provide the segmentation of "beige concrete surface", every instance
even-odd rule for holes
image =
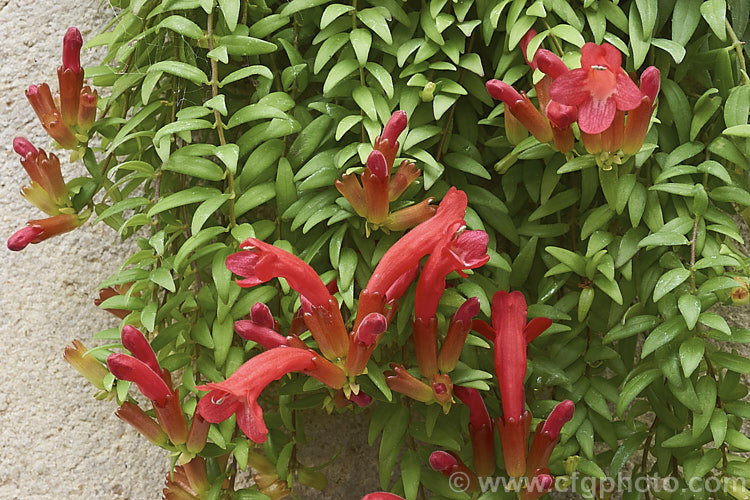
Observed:
[[[5,239],[28,220],[44,215],[20,196],[19,190],[28,180],[11,146],[13,137],[23,134],[37,146],[49,150],[51,141],[44,133],[24,95],[25,87],[45,81],[57,89],[56,70],[60,63],[63,33],[70,26],[79,26],[85,40],[98,33],[115,14],[107,7],[99,8],[100,0],[0,0],[0,113],[2,124],[0,131],[0,240],[0,338],[3,346],[0,361],[0,499],[158,499],[168,465],[167,452],[154,447],[114,416],[115,403],[94,401],[95,389],[63,361],[62,350],[74,339],[90,339],[95,332],[116,325],[117,319],[92,306],[98,283],[117,269],[124,255],[116,236],[108,227],[88,225],[75,232],[43,242],[16,253],[6,250]],[[86,172],[82,164],[70,165],[64,152],[58,151],[66,180]],[[84,65],[94,56],[90,52],[83,57]]]

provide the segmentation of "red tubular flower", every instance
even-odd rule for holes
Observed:
[[[251,309],[251,320],[237,320],[234,325],[235,331],[244,339],[253,341],[261,345],[266,349],[270,349],[284,345],[288,345],[287,339],[282,335],[276,331],[274,321],[269,308],[265,304],[257,303]]]
[[[288,252],[257,239],[251,238],[242,243],[243,251],[227,256],[226,267],[233,272],[245,278],[236,282],[243,287],[251,287],[277,277],[285,277],[291,288],[300,293],[304,311],[303,319],[324,355],[329,359],[343,358],[347,352],[349,342],[347,333],[335,298],[331,295],[314,270],[305,262]]]
[[[173,444],[178,445],[186,442],[188,432],[186,420],[177,393],[172,389],[169,372],[161,369],[152,348],[143,334],[132,326],[126,325],[123,330],[121,335],[123,346],[130,350],[133,356],[117,353],[108,356],[107,363],[111,373],[117,378],[135,383],[141,392],[152,401],[157,418]]]
[[[48,157],[44,150],[37,150],[29,141],[22,137],[16,137],[13,142],[14,149],[21,157],[21,163],[31,180],[31,185],[22,187],[22,195],[30,202],[49,215],[58,215],[60,208],[69,204],[69,199],[67,189],[61,173],[59,160],[56,155],[52,154]]]
[[[87,349],[79,340],[73,340],[73,347],[66,347],[64,351],[64,358],[70,365],[90,382],[100,390],[104,390],[103,378],[108,374],[103,365],[92,356],[86,356]]]
[[[107,287],[100,290],[98,296],[94,301],[94,305],[98,307],[106,300],[112,297],[125,294],[132,285],[134,283],[128,283],[120,285],[115,285],[112,287]],[[108,312],[123,320],[133,311],[120,309],[104,309]]]
[[[495,364],[502,401],[503,415],[495,421],[502,441],[506,470],[511,477],[521,477],[526,469],[526,453],[531,421],[531,416],[525,409],[525,400],[523,383],[526,370],[527,328],[531,337],[535,338],[545,322],[541,320],[529,324],[530,328],[526,326],[527,306],[523,294],[517,290],[511,293],[500,291],[493,296],[492,313],[492,323],[496,334],[495,341]]]
[[[82,221],[77,215],[71,214],[62,214],[44,219],[28,221],[26,226],[12,235],[7,242],[8,248],[13,251],[18,251],[22,250],[32,243],[35,244],[45,240],[51,237],[71,231],[80,225]]]
[[[367,208],[364,191],[355,174],[344,174],[341,180],[336,180],[335,185],[338,190],[352,206],[357,214],[361,217],[366,218],[367,216]]]
[[[477,475],[481,477],[489,477],[494,473],[495,469],[494,431],[490,417],[483,400],[478,390],[459,386],[454,386],[453,392],[470,410],[469,430],[472,446],[474,469]]]
[[[416,204],[396,211],[389,214],[383,224],[389,231],[403,231],[422,223],[431,218],[436,213],[436,208],[430,204],[434,199],[430,197]]]
[[[548,121],[533,104],[525,93],[519,93],[508,84],[499,80],[494,79],[486,82],[486,87],[491,97],[504,102],[506,106],[506,113],[510,112],[541,142],[551,142],[553,139],[552,132]]]
[[[389,177],[399,146],[397,140],[399,136],[407,126],[408,119],[406,114],[402,109],[394,112],[386,124],[383,131],[382,135],[376,139],[374,149],[382,153],[385,158]]]
[[[597,134],[591,135],[581,131],[581,138],[585,148],[588,153],[597,155],[603,151],[601,136],[601,134]]]
[[[546,474],[540,474],[532,478],[521,495],[521,500],[536,500],[546,493],[551,490],[554,485],[554,479],[551,475],[544,473]]]
[[[162,406],[166,405],[167,398],[171,395],[171,391],[169,387],[163,379],[161,375],[153,371],[146,363],[131,356],[119,353],[114,353],[109,356],[107,360],[107,364],[111,372],[118,379],[130,381],[136,384],[142,393],[156,404]]]
[[[367,165],[361,177],[364,191],[367,216],[368,221],[374,224],[379,225],[383,223],[388,215],[389,209],[389,166],[386,162],[386,157],[379,150],[373,150],[368,157],[367,161]]]
[[[316,355],[313,351],[289,347],[279,347],[264,352],[250,359],[225,381],[220,383],[209,383],[196,389],[209,392],[199,400],[197,410],[210,423],[220,423],[236,413],[238,425],[251,440],[257,443],[264,443],[268,432],[263,419],[263,412],[257,401],[258,396],[267,385],[287,374],[296,371],[301,371],[309,374],[316,366],[314,360]]]
[[[364,372],[368,361],[378,341],[387,328],[387,319],[381,313],[369,313],[358,326],[349,336],[350,343],[344,370],[350,376],[355,376]]]
[[[621,67],[621,53],[613,46],[606,43],[600,46],[589,42],[582,47],[581,68],[571,70],[555,79],[550,88],[551,99],[567,105],[578,107],[578,121],[581,131],[591,135],[600,133],[607,129],[614,119],[616,110],[626,111],[636,108],[641,102],[642,94]]]
[[[74,149],[77,145],[78,141],[73,133],[64,122],[60,113],[56,108],[48,85],[45,83],[38,86],[32,85],[26,90],[26,96],[36,113],[46,132],[62,147],[68,149]]]
[[[205,446],[210,428],[210,422],[206,421],[196,409],[193,417],[186,441],[186,446],[189,452],[194,453],[199,453]]]
[[[162,447],[167,445],[168,441],[168,437],[161,427],[136,404],[126,401],[115,412],[116,416],[125,422],[129,424],[152,443]]]
[[[623,153],[630,155],[637,153],[640,149],[645,139],[655,107],[655,101],[659,91],[660,85],[660,73],[658,69],[652,66],[644,71],[641,75],[640,80],[641,91],[643,96],[639,105],[628,113],[627,120],[625,125],[624,138],[622,147]]]
[[[391,363],[391,367],[392,371],[385,372],[387,384],[391,390],[398,392],[418,401],[429,403],[434,400],[432,388],[409,373],[404,366]]]
[[[78,121],[78,128],[84,133],[88,131],[94,123],[96,116],[98,98],[98,94],[96,90],[92,91],[89,86],[84,86],[80,92],[77,122]]]
[[[464,302],[450,320],[449,328],[440,350],[437,361],[439,370],[443,373],[448,373],[454,370],[460,356],[468,334],[472,327],[472,318],[479,313],[480,305],[479,298],[473,297]]]
[[[421,374],[426,377],[431,377],[438,372],[437,363],[437,319],[434,317],[424,319],[417,317],[412,324],[412,338],[414,342],[418,367]]]
[[[181,466],[176,466],[172,472],[167,473],[165,487],[163,490],[163,500],[193,500],[204,498],[206,493],[211,486],[207,478],[205,460],[201,457],[197,456],[187,463]]]
[[[83,81],[83,71],[80,64],[80,50],[83,43],[81,34],[77,28],[72,27],[67,30],[63,40],[63,53],[62,64],[58,69],[58,78],[60,93],[60,109],[63,120],[69,127],[75,127],[78,121],[79,107],[79,102]]]
[[[444,451],[434,451],[429,458],[430,466],[436,471],[449,478],[456,478],[458,473],[466,482],[465,486],[463,483],[456,485],[463,488],[464,492],[471,493],[479,491],[479,483],[475,473],[467,467],[455,453]]]
[[[465,226],[460,222],[456,222],[446,228],[446,233],[453,236],[445,239],[443,244],[435,248],[427,260],[417,283],[415,299],[415,316],[424,321],[435,316],[438,304],[445,288],[445,277],[455,270],[465,277],[463,270],[472,269],[482,266],[490,259],[487,253],[488,235],[483,231],[465,231]]]
[[[573,149],[575,142],[575,138],[571,129],[571,125],[577,120],[577,108],[561,104],[556,101],[551,101],[546,108],[546,114],[552,127],[555,147],[562,153],[567,153]]]
[[[616,153],[622,146],[624,137],[625,115],[624,111],[617,110],[611,125],[606,130],[601,133],[601,140],[602,150],[611,153]]]
[[[545,422],[538,424],[527,460],[526,476],[531,477],[537,475],[539,470],[546,468],[551,454],[555,446],[559,440],[560,431],[563,425],[572,419],[575,410],[575,406],[573,402],[568,399],[556,405]]]
[[[403,498],[397,495],[391,493],[385,492],[374,492],[364,496],[361,500],[404,500]]]
[[[421,173],[420,169],[416,168],[415,164],[407,160],[403,160],[395,174],[392,176],[388,187],[389,191],[389,201],[394,201],[399,198],[412,182],[418,178]]]
[[[452,227],[455,222],[462,222],[467,205],[467,198],[464,192],[451,187],[437,208],[435,216],[417,226],[398,240],[394,245],[390,247],[376,267],[365,289],[360,296],[355,325],[355,330],[359,322],[370,312],[383,312],[386,294],[392,286],[404,275],[412,271],[419,262],[421,258],[431,252],[445,239],[454,236],[445,232],[446,227]]]

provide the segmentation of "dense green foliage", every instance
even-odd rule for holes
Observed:
[[[300,301],[283,280],[241,290],[223,263],[248,236],[263,239],[302,257],[328,282],[336,277],[345,321],[354,313],[359,292],[384,252],[403,234],[375,229],[372,235],[333,185],[344,173],[361,169],[391,112],[404,109],[410,119],[399,156],[414,161],[424,174],[391,209],[441,197],[454,185],[468,194],[467,226],[488,232],[490,261],[465,279],[451,279],[438,311],[446,319],[467,297],[478,297],[485,320],[496,290],[521,290],[530,302],[529,315],[551,318],[555,324],[529,347],[526,400],[534,417],[546,416],[555,402],[570,398],[577,407],[549,464],[553,474],[570,474],[562,459],[578,455],[577,474],[586,477],[614,477],[634,457],[632,476],[675,476],[685,489],[693,477],[750,478],[750,467],[742,453],[750,450],[750,440],[740,432],[750,410],[741,376],[750,373],[750,360],[733,350],[733,343],[750,343],[750,330],[732,327],[711,308],[745,286],[749,265],[735,215],[750,204],[748,184],[750,81],[746,72],[749,4],[746,0],[584,0],[456,0],[358,0],[346,5],[327,0],[266,1],[214,0],[112,0],[120,12],[107,30],[86,44],[108,46],[104,62],[85,71],[102,96],[101,116],[92,130],[102,143],[80,151],[90,176],[69,182],[76,210],[91,205],[97,217],[140,247],[102,287],[129,284],[127,291],[106,300],[101,307],[132,311],[124,321],[146,331],[163,368],[180,373],[184,411],[191,417],[200,383],[221,381],[261,349],[235,335],[233,325],[257,302],[267,303],[286,332]],[[623,52],[623,68],[639,75],[648,64],[660,68],[662,85],[656,118],[641,153],[606,171],[580,145],[566,156],[530,137],[513,147],[504,136],[503,106],[490,99],[484,81],[494,77],[527,91],[533,78],[517,44],[532,26],[541,34],[533,41],[559,54],[573,68],[584,42],[611,43]],[[382,376],[391,361],[415,367],[410,339],[414,291],[412,286],[359,385],[374,398],[369,441],[379,437],[381,485],[411,499],[423,497],[469,498],[449,490],[447,480],[429,468],[427,458],[434,449],[454,450],[470,463],[466,407],[457,402],[449,413],[391,392]],[[299,375],[282,380],[276,410],[265,412],[271,438],[260,448],[288,483],[300,467],[293,459],[299,409],[332,408],[330,392],[312,379]],[[203,456],[208,459],[212,498],[223,498],[222,480],[247,465],[250,443],[231,421],[212,426]],[[452,382],[486,391],[490,415],[499,416],[500,409],[490,344],[471,334]],[[730,498],[727,492],[708,493],[700,481],[695,491],[650,493],[660,498]],[[130,384],[108,376],[105,384],[124,402]],[[95,338],[120,341],[120,327],[95,334]],[[92,350],[102,361],[117,343]],[[390,480],[392,468],[401,467],[394,485]]]

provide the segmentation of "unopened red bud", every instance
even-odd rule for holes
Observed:
[[[568,127],[577,120],[577,108],[573,106],[569,106],[559,103],[556,101],[550,101],[545,111],[547,117],[553,125],[559,129],[563,129]]]
[[[650,98],[652,102],[655,100],[660,88],[660,73],[659,69],[653,66],[649,66],[641,75],[640,80],[640,89],[642,93]]]
[[[251,311],[251,318],[254,323],[265,328],[274,329],[274,320],[271,312],[269,307],[265,304],[259,302],[252,306]]]
[[[26,226],[12,235],[7,242],[8,249],[14,251],[19,251],[24,249],[37,238],[42,234],[43,228],[36,226]]]
[[[359,325],[356,334],[356,340],[361,343],[366,345],[370,345],[374,343],[379,335],[381,335],[387,329],[387,322],[385,317],[379,313],[369,313]]]
[[[356,404],[357,406],[361,407],[365,407],[369,406],[372,402],[372,397],[361,391],[357,394],[350,394],[349,400]]]
[[[480,312],[480,300],[476,297],[471,297],[464,302],[458,309],[452,318],[452,322],[456,322],[460,321],[469,327],[473,318]]]
[[[547,49],[540,49],[536,54],[534,59],[540,70],[548,76],[554,79],[569,71],[569,69],[562,60],[562,59]]]
[[[22,137],[16,137],[13,141],[13,147],[15,152],[25,159],[30,153],[35,156],[38,154],[38,150],[26,139]]]
[[[372,174],[381,179],[384,179],[388,177],[388,168],[385,156],[381,152],[377,150],[373,150],[368,157],[367,162],[367,166]]]
[[[443,451],[435,451],[430,455],[429,460],[430,466],[436,471],[442,471],[447,469],[456,467],[459,465],[457,459],[451,454],[447,452]]]
[[[507,104],[522,100],[521,96],[513,87],[502,81],[494,79],[486,82],[486,87],[490,95],[494,98],[502,101]]]
[[[556,405],[550,414],[542,428],[542,432],[549,432],[551,439],[555,440],[559,436],[560,431],[564,424],[571,420],[575,411],[575,404],[570,400],[566,400]]]
[[[81,71],[80,60],[80,51],[83,44],[81,33],[77,28],[72,27],[67,30],[63,40],[63,48],[62,65],[64,69],[71,69],[72,71],[77,73]]]
[[[381,136],[382,139],[387,139],[392,147],[395,145],[399,135],[401,134],[406,127],[408,120],[406,113],[402,110],[398,110],[392,114],[385,127]]]

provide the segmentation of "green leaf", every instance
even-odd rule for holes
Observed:
[[[220,5],[222,14],[230,32],[232,32],[236,29],[239,17],[240,9],[240,0],[219,0],[219,5]]]
[[[750,124],[744,123],[746,124],[740,124],[729,127],[723,131],[723,134],[731,136],[741,137],[746,138],[750,138]]]
[[[684,319],[689,330],[693,329],[697,323],[701,310],[701,302],[695,295],[687,294],[683,294],[678,297],[678,307]]]
[[[252,66],[245,67],[235,71],[226,76],[219,84],[220,87],[242,80],[251,76],[258,75],[273,81],[273,73],[266,66],[260,65],[250,65]]]
[[[231,195],[227,193],[223,193],[223,194],[207,199],[197,207],[193,214],[191,225],[191,233],[194,234],[200,231],[205,223],[212,214],[217,210],[229,199]]]
[[[227,231],[227,228],[219,226],[206,228],[195,234],[186,240],[182,245],[176,254],[173,267],[177,272],[181,272],[182,268],[186,262],[189,255],[198,248],[208,243],[208,241]]]
[[[382,66],[373,62],[367,62],[365,65],[365,69],[375,78],[389,99],[393,98],[394,92],[393,80],[390,73]]]
[[[677,269],[672,269],[663,274],[657,282],[653,292],[653,298],[654,302],[657,302],[668,293],[687,280],[691,274],[689,270],[682,268],[675,268]]]
[[[160,61],[148,67],[147,73],[158,72],[164,72],[189,80],[198,85],[204,85],[209,83],[208,78],[204,72],[198,68],[187,63],[176,61]]]
[[[290,16],[294,14],[303,10],[308,9],[322,5],[327,3],[331,0],[293,0],[285,4],[284,8],[280,12],[280,14],[286,16]]]
[[[407,450],[404,454],[401,460],[401,478],[404,488],[406,500],[416,500],[419,491],[421,471],[420,459],[415,450]]]
[[[662,92],[667,102],[669,108],[673,115],[675,127],[677,128],[679,140],[686,144],[689,140],[690,124],[692,123],[691,108],[686,96],[678,84],[671,80],[665,79],[662,83]]]
[[[391,45],[393,42],[389,27],[385,18],[377,8],[367,8],[362,10],[358,10],[356,14],[357,18],[381,38],[387,45]]]
[[[288,119],[287,114],[274,106],[257,103],[243,107],[234,113],[229,120],[226,126],[230,128],[256,120],[266,120],[275,118],[284,119]]]
[[[613,299],[617,304],[621,305],[623,304],[623,300],[620,289],[616,281],[607,279],[604,275],[597,275],[593,280],[594,285],[603,291]]]
[[[161,199],[148,211],[147,215],[151,217],[166,210],[189,204],[200,202],[222,194],[218,189],[208,187],[196,186],[170,195]]]
[[[365,66],[368,60],[369,51],[372,44],[372,33],[368,30],[359,28],[352,30],[349,34],[351,43],[360,66]]]
[[[409,411],[406,406],[397,405],[392,409],[387,422],[388,428],[388,432],[384,432],[381,441],[379,451],[379,476],[382,489],[387,490],[392,471],[398,458],[400,449],[401,449],[409,422]]]
[[[681,234],[671,231],[660,231],[649,235],[644,238],[638,243],[638,247],[663,246],[684,245],[688,245],[689,241]]]
[[[175,284],[171,272],[167,269],[163,267],[160,267],[153,270],[149,275],[149,279],[155,283],[173,293],[176,291]]]
[[[556,259],[570,268],[574,272],[580,276],[585,276],[585,271],[586,261],[582,256],[569,250],[562,248],[550,246],[545,247],[545,251]]]
[[[644,358],[660,347],[666,345],[684,331],[686,327],[684,319],[680,316],[675,316],[665,321],[654,329],[648,336],[645,341],[642,348],[641,357]]]
[[[697,338],[691,338],[685,341],[680,345],[679,354],[680,363],[682,366],[685,377],[690,377],[695,370],[699,365],[703,358],[705,347],[704,340]]]
[[[725,123],[729,128],[741,125],[746,125],[748,120],[748,115],[750,112],[750,86],[744,85],[733,88],[727,99],[724,109],[724,117]]]
[[[322,14],[320,20],[320,30],[325,29],[331,22],[335,20],[342,15],[351,11],[355,9],[352,5],[332,4],[328,5]]]
[[[235,202],[235,214],[237,217],[256,207],[273,199],[276,195],[276,187],[275,182],[267,182],[252,187],[244,192]]]
[[[733,353],[728,353],[720,351],[715,351],[717,352],[709,353],[709,357],[713,363],[728,370],[743,374],[750,374],[750,359],[748,359],[743,356]]]
[[[224,169],[215,163],[207,159],[197,156],[179,155],[173,154],[163,167],[163,169],[211,181],[218,181],[223,179],[225,175]]]
[[[672,39],[677,43],[684,47],[688,43],[700,21],[700,7],[704,0],[682,0],[675,3],[672,18]]]
[[[166,18],[157,25],[156,29],[165,28],[169,29],[184,36],[195,39],[200,39],[203,35],[203,30],[194,22],[184,17],[176,15],[173,15]]]
[[[722,97],[715,95],[719,92],[716,88],[712,88],[705,91],[697,101],[694,108],[690,131],[690,141],[695,140],[703,126],[709,121],[721,105]]]
[[[369,89],[364,86],[356,87],[352,92],[352,96],[355,102],[371,120],[376,121],[377,119],[377,113],[373,97]]]
[[[661,370],[657,368],[651,368],[636,375],[626,382],[621,391],[617,406],[616,412],[619,417],[623,416],[625,410],[632,401],[647,387],[653,382],[662,376]]]
[[[700,13],[716,36],[722,41],[726,41],[726,25],[725,27],[727,9],[726,0],[707,0],[700,5]]]
[[[102,220],[125,211],[149,204],[151,200],[141,197],[137,197],[135,198],[127,198],[118,202],[102,211],[94,222],[95,225]]]
[[[345,78],[350,75],[359,68],[359,62],[355,59],[344,59],[335,64],[328,73],[323,88],[323,93],[327,94],[338,84]]]

